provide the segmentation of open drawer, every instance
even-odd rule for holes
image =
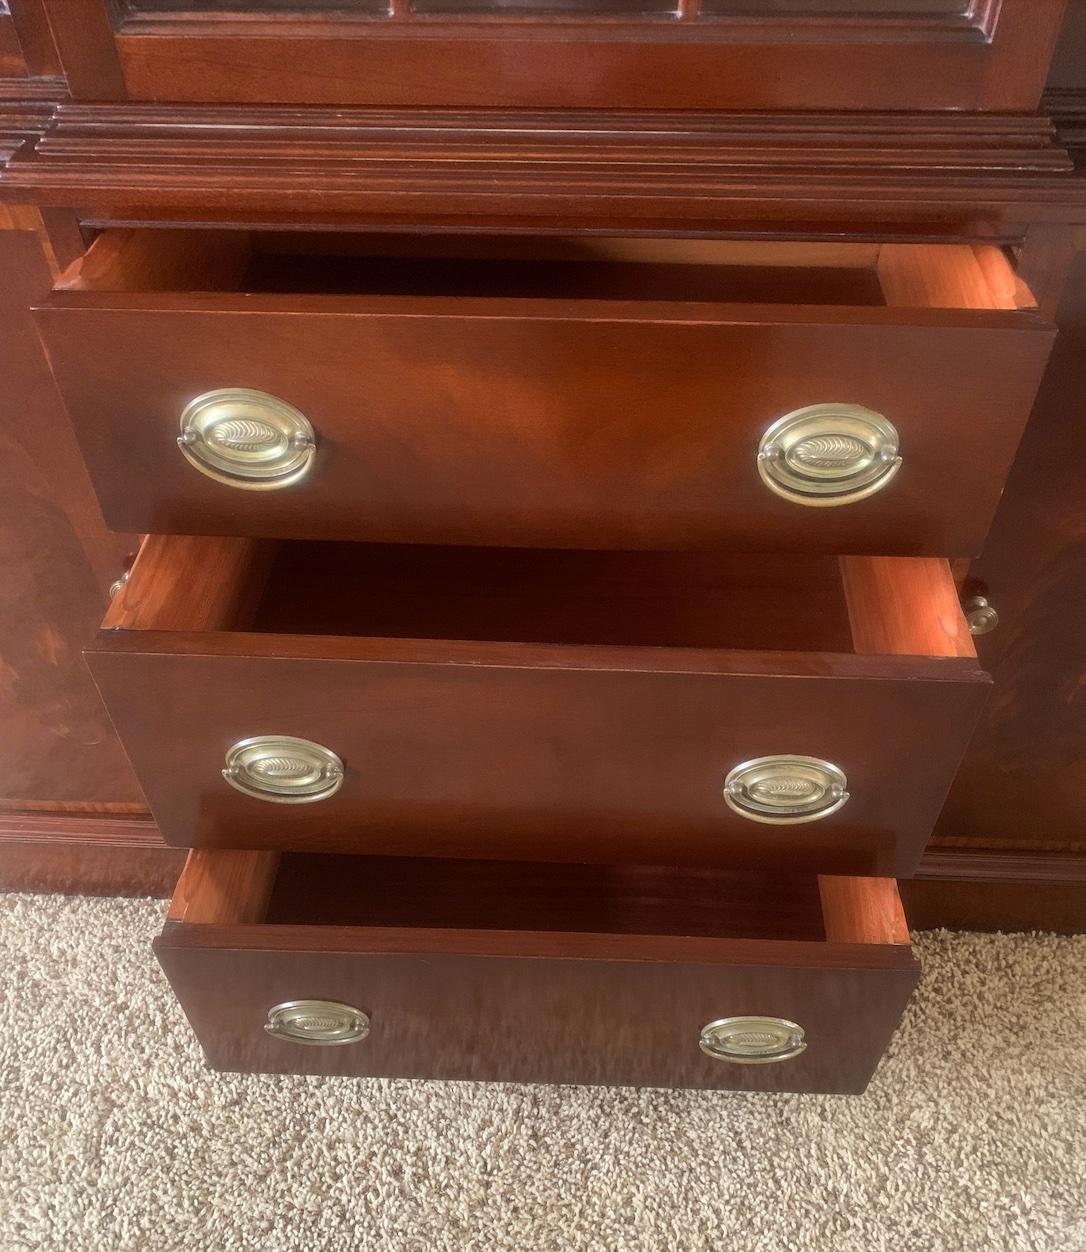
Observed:
[[[1034,311],[1001,250],[957,245],[765,243],[694,240],[318,236],[144,229],[104,231],[37,312],[41,331],[109,526],[125,531],[537,547],[698,548],[966,556],[980,550],[1042,376],[1054,332]]]
[[[893,880],[781,876],[639,867],[429,861],[225,851],[192,852],[155,951],[213,1067],[233,1071],[835,1092],[862,1092],[888,1042],[919,975]]]
[[[156,536],[148,537],[88,656],[91,669],[165,838],[174,845],[530,860],[739,865],[901,875],[913,872],[987,695],[947,562],[929,558],[800,558],[689,553],[540,551],[377,546]]]

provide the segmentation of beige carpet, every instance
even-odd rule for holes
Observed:
[[[163,910],[159,902],[0,896],[0,1248],[80,1252],[375,1250],[398,1252],[580,1250],[597,1252],[1086,1252],[1086,939],[922,935],[925,979],[893,1048],[864,1098],[781,1097],[648,1091],[370,1081],[220,1077],[209,1074],[148,950]]]

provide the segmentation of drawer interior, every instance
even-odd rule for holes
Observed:
[[[631,865],[613,866],[198,849],[191,851],[169,912],[170,921],[190,924],[373,928],[659,936],[905,945],[910,937],[893,878],[769,874],[722,869]]]
[[[621,237],[560,237],[223,231],[116,228],[104,231],[58,281],[57,291],[91,293],[215,292],[373,296],[694,302],[995,310],[1034,307],[1034,299],[1015,275],[1005,253],[993,246],[739,241]]]
[[[780,554],[542,551],[229,539],[185,536],[147,536],[126,584],[111,605],[103,628],[163,631],[242,631],[258,634],[525,643],[561,646],[594,645],[664,648],[974,658],[975,654],[948,562],[933,558],[813,558]]]

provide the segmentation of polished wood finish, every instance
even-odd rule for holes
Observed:
[[[789,938],[730,937],[739,919],[753,920],[758,936],[766,929],[765,910],[753,918],[741,899],[752,883],[720,874],[715,891],[669,870],[576,868],[539,867],[538,879],[513,873],[510,890],[541,929],[501,928],[511,910],[494,890],[493,871],[483,866],[475,879],[460,866],[435,866],[417,881],[404,875],[400,896],[365,891],[351,924],[281,923],[271,914],[265,924],[168,922],[155,949],[214,1068],[229,1070],[679,1086],[750,1090],[858,1091],[865,1086],[916,981],[917,965],[906,945],[884,942],[881,928],[857,933],[858,942]],[[720,1016],[765,1012],[802,1023],[809,1049],[793,1062],[747,1067],[712,1060],[697,1048],[700,1028]],[[262,1029],[270,1006],[310,995],[357,1005],[371,1016],[371,1035],[359,1044],[333,1048],[300,1047],[271,1038]],[[321,871],[314,858],[303,858],[279,876],[280,910],[299,912],[288,897],[315,898],[320,917],[324,883],[339,876],[341,862]],[[726,922],[724,938],[683,929],[682,900],[692,890],[706,900],[691,911],[696,920],[715,908]],[[179,890],[204,860],[231,854],[193,852]],[[454,926],[438,929],[404,923],[429,916]],[[807,881],[808,906],[818,911],[816,883]],[[892,881],[864,889],[893,898]],[[658,931],[637,931],[637,921],[651,919]],[[572,914],[586,930],[561,929]],[[397,868],[376,867],[378,884]],[[378,915],[367,924],[365,913],[371,898]],[[570,888],[581,872],[589,889]],[[443,874],[451,874],[456,893],[447,892]],[[365,861],[352,874],[362,885]]]
[[[114,39],[109,7],[98,0],[45,0],[57,51],[72,96],[96,99],[125,98],[127,91]]]
[[[0,686],[0,808],[16,809],[39,804],[78,805],[91,812],[100,805],[139,804],[142,798],[80,655],[106,605],[106,586],[121,573],[131,541],[105,529],[27,308],[51,286],[51,250],[40,215],[28,210],[0,229],[0,354],[6,399],[0,424],[0,440],[6,472],[0,507],[0,565],[5,579],[0,611],[4,679]]]
[[[275,853],[225,852],[214,857],[190,855],[172,898],[168,916],[169,922],[237,924],[264,921],[279,867],[279,856]]]
[[[840,636],[849,620],[837,564],[780,558],[766,564],[737,557],[665,558],[657,554],[396,551],[286,545],[245,633],[171,630],[175,609],[164,597],[159,629],[103,630],[88,659],[166,838],[176,844],[518,859],[582,860],[755,865],[787,861],[796,868],[911,873],[986,694],[986,677],[967,657],[857,656]],[[777,752],[818,754],[845,767],[853,797],[838,815],[803,826],[766,826],[727,810],[720,793],[726,771],[743,760]],[[269,732],[296,735],[325,744],[346,760],[347,779],[335,797],[305,806],[269,804],[241,795],[220,779],[224,753],[235,740]],[[162,564],[211,569],[202,538],[150,538],[123,595],[138,604],[158,599],[141,591]],[[183,603],[185,579],[168,570],[162,580]],[[313,552],[313,578],[295,579]]]
[[[887,280],[906,307],[824,303],[826,281],[839,290],[851,267],[795,268],[801,252],[787,249],[787,266],[731,264],[725,248],[711,265],[668,263],[669,282],[714,280],[722,294],[716,303],[607,298],[634,285],[652,290],[653,262],[597,261],[587,241],[565,284],[574,294],[532,297],[541,261],[490,262],[508,294],[489,297],[443,293],[441,259],[426,260],[419,294],[365,295],[375,261],[328,254],[317,269],[303,256],[306,294],[290,294],[296,273],[289,256],[271,257],[271,276],[238,275],[253,240],[237,235],[235,253],[219,235],[205,251],[199,231],[188,235],[195,290],[162,290],[162,281],[184,267],[184,236],[167,231],[159,254],[155,232],[103,236],[38,312],[39,323],[109,523],[121,529],[524,547],[705,548],[968,555],[980,547],[1043,372],[1053,332],[989,281],[995,271],[1014,289],[1006,258],[981,265],[973,248],[888,246],[878,249],[872,282],[907,264],[907,274]],[[905,465],[889,489],[847,507],[810,509],[771,493],[757,473],[757,442],[773,420],[796,409],[839,399],[886,414],[899,429]],[[314,424],[320,441],[316,468],[287,491],[244,492],[203,477],[177,451],[179,413],[194,395],[240,380],[294,403]],[[310,294],[323,273],[342,283],[357,295]],[[244,293],[267,283],[278,294],[238,294],[218,288],[240,282]],[[756,303],[731,303],[753,287]]]
[[[1086,857],[1057,853],[1039,853],[985,851],[982,844],[971,847],[963,840],[958,846],[944,849],[932,845],[926,852],[917,873],[919,878],[949,881],[972,881],[996,883],[1057,884],[1086,883]]]
[[[864,655],[922,655],[973,658],[977,655],[961,606],[956,585],[948,575],[946,562],[933,559],[917,559],[903,563],[892,558],[842,558],[840,564],[855,651]]]
[[[893,883],[885,879],[820,876],[818,881],[827,940],[831,942],[906,944],[910,942],[908,926],[900,899]]]
[[[184,861],[184,851],[171,848],[103,847],[83,836],[84,819],[74,817],[69,820],[64,837],[56,842],[21,841],[0,828],[0,892],[104,896],[169,897],[173,891]]]
[[[928,878],[903,881],[899,884],[904,906],[914,930],[942,928],[965,931],[994,932],[1037,932],[1067,934],[1086,934],[1086,875],[1080,866],[1078,882],[1033,882]],[[955,858],[957,872],[972,868],[968,855]],[[1012,862],[1026,858],[1005,858]]]
[[[881,248],[875,263],[886,304],[892,307],[979,309],[1010,309],[1035,307],[1031,294],[1020,287],[1002,250],[991,245],[974,247],[957,246],[920,245]]]
[[[612,109],[578,114],[575,140],[566,114],[485,109],[367,109],[138,104],[62,105],[62,80],[0,81],[0,224],[38,237],[48,269],[56,257],[70,259],[80,224],[181,222],[281,226],[308,240],[319,227],[420,230],[650,230],[654,232],[773,235],[772,255],[812,247],[798,238],[857,238],[848,251],[875,249],[856,268],[878,269],[881,287],[899,306],[931,304],[932,268],[911,276],[922,250],[879,256],[872,238],[991,243],[975,255],[990,288],[955,283],[966,308],[972,291],[998,309],[1029,308],[1032,300],[1008,276],[1003,245],[1011,245],[1045,319],[1054,318],[1065,267],[1079,243],[1065,225],[1086,219],[1086,185],[1071,167],[1086,135],[1086,107],[1073,89],[1082,82],[1082,3],[1071,4],[1054,81],[1066,89],[1048,97],[1040,115],[986,114],[638,114]],[[1056,599],[1067,601],[1066,625],[1077,603],[1072,575],[1073,435],[1059,416],[1073,411],[1073,373],[1056,364],[1064,382],[1040,407],[1024,447],[1059,447],[1011,483],[996,530],[975,576],[996,567],[1034,589],[999,605],[1016,641],[981,640],[981,655],[1011,687],[978,741],[976,764],[921,871],[965,875],[1029,874],[1061,920],[1066,889],[1040,882],[1082,874],[1075,717],[1076,643],[1057,627]],[[92,776],[68,766],[105,742],[38,764],[69,780],[71,799],[53,799],[50,788],[0,802],[35,813],[0,815],[0,883],[42,869],[57,886],[122,883],[127,858],[180,858],[178,851],[110,843],[110,826],[139,809],[138,791],[109,798],[109,769]],[[95,608],[131,547],[102,529],[76,458],[43,454],[58,427],[34,404],[27,413],[49,436],[29,445],[45,479],[34,499],[59,502],[95,575]],[[55,0],[76,95],[124,94],[125,88],[110,26],[82,0]],[[19,0],[12,16],[29,74],[56,74],[48,28],[39,0]],[[132,289],[202,281],[223,271],[213,233],[203,232],[203,250],[183,249],[172,272],[138,273]],[[51,810],[70,813],[71,856],[58,841],[12,843],[13,824],[49,822]],[[69,577],[45,526],[28,546]],[[729,636],[758,628],[759,618],[729,605]],[[1051,563],[1040,539],[1050,512],[1062,555]],[[21,598],[64,618],[59,600],[32,589]],[[414,643],[412,659],[440,663],[442,646]],[[831,259],[803,255],[794,265],[817,264],[825,293]],[[476,259],[498,253],[493,234],[478,240]],[[837,596],[822,639],[841,626]],[[446,654],[467,662],[472,646],[460,641]],[[767,676],[776,662],[764,653],[751,666]],[[274,654],[266,636],[253,656],[262,664]],[[100,800],[77,798],[87,776]],[[334,655],[347,657],[357,639],[333,645]],[[525,655],[510,646],[501,662],[516,665]],[[702,240],[675,239],[672,247],[701,249]],[[426,616],[421,595],[404,608]],[[37,220],[18,200],[42,205]],[[17,368],[10,395],[24,394]],[[779,640],[785,622],[766,618]],[[125,38],[159,38],[130,28]],[[1046,920],[1039,904],[1031,925]]]
[[[626,934],[808,940],[827,938],[819,889],[813,877],[700,867],[620,866],[475,860],[455,860],[284,853],[273,892],[262,913],[250,908],[251,920],[279,925],[388,926],[404,928]],[[219,862],[219,854],[196,850],[189,854],[194,868]],[[253,859],[253,853],[230,853],[228,857]],[[225,920],[206,915],[204,921]]]
[[[129,896],[171,896],[184,863],[186,853],[166,846],[153,822],[134,808],[129,814],[71,808],[66,812],[53,803],[41,810],[22,813],[0,812],[0,891]]]
[[[19,42],[21,57],[29,82],[60,75],[61,68],[45,6],[45,0],[17,0],[13,6],[8,0],[7,8]]]
[[[153,536],[144,541],[123,586],[116,591],[102,622],[102,629],[201,631],[227,630],[236,627],[245,608],[260,594],[271,552],[258,542],[228,538],[209,538],[197,545],[185,536]]]
[[[0,76],[20,76],[26,74],[26,64],[13,19],[5,8],[0,10]]]
[[[91,220],[307,225],[350,224],[418,233],[429,229],[616,232],[635,230],[679,234],[820,236],[1018,242],[1035,223],[1086,222],[1086,195],[1051,121],[1045,116],[960,115],[951,120],[933,115],[648,113],[608,109],[573,116],[560,110],[517,112],[477,109],[385,110],[272,107],[161,106],[132,104],[60,105],[37,141],[20,146],[0,175],[0,192],[23,200],[74,207]]]
[[[799,560],[792,556],[701,553],[610,552],[282,543],[270,564],[263,594],[248,621],[249,628],[267,633],[425,640],[479,640],[521,643],[657,648],[743,649],[766,653],[789,651],[852,652],[852,629],[834,558]],[[165,564],[158,535],[149,541],[148,568]],[[167,629],[156,618],[144,623],[151,629]],[[199,555],[203,544],[181,539]]]
[[[937,842],[941,851],[963,846],[1002,851],[1060,852],[1080,856],[1086,851],[1082,798],[1086,791],[1086,709],[1081,694],[1086,655],[1081,624],[1086,618],[1086,548],[1086,430],[1080,417],[1086,377],[1086,257],[1082,257],[1072,271],[1059,317],[1062,335],[983,556],[971,568],[969,586],[985,594],[1001,613],[998,629],[976,641],[980,659],[996,678],[998,691],[975,738],[939,824]]]
[[[574,18],[414,19],[402,10],[392,21],[345,19],[333,13],[293,15],[270,11],[258,16],[150,14],[127,18],[116,35],[108,28],[103,0],[50,0],[64,66],[77,97],[105,100],[128,94],[146,100],[515,107],[713,109],[902,109],[1030,111],[1038,104],[1066,0],[980,0],[968,18],[787,17],[775,20],[702,18],[689,6],[679,19],[582,22]]]

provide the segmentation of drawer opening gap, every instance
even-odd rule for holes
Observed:
[[[174,923],[223,925],[236,924],[664,935],[897,945],[907,945],[911,939],[893,878],[803,875],[695,867],[571,864],[196,849],[191,851],[171,904],[169,918]]]
[[[825,941],[824,898],[816,877],[713,869],[632,865],[620,866],[292,853],[193,851],[179,889],[172,919],[190,922],[472,930],[546,931]]]
[[[1033,297],[1016,278],[1006,253],[992,246],[605,237],[246,231],[111,228],[103,231],[57,282],[58,291],[113,293],[191,292],[329,296],[633,301],[996,309],[1034,307]]]
[[[175,631],[248,631],[256,634],[582,645],[976,658],[949,563],[937,558],[813,557],[687,552],[490,549],[152,535],[145,539],[130,576],[104,618],[104,629]]]
[[[535,550],[285,542],[279,546],[251,623],[257,632],[562,644],[802,651],[850,651],[851,633],[838,562],[833,558],[807,559],[784,555],[750,558],[733,554],[562,550]]]

